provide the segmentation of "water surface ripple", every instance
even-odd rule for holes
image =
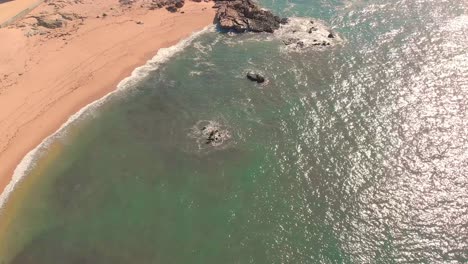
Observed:
[[[331,25],[346,42],[334,48],[299,53],[283,50],[281,41],[267,35],[224,35],[209,33],[199,38],[181,54],[126,92],[70,127],[70,133],[56,141],[60,154],[52,150],[44,153],[42,159],[53,156],[53,161],[33,169],[14,194],[4,212],[15,212],[14,217],[0,216],[0,263],[209,263],[468,263],[468,15],[466,1],[404,0],[341,1],[265,0],[261,3],[283,15],[318,17]],[[192,130],[203,122],[228,130],[229,140],[219,146],[205,146]],[[266,75],[268,83],[260,86],[245,79],[245,72],[256,69]]]

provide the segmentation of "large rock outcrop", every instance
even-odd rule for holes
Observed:
[[[256,3],[251,0],[216,0],[215,8],[217,8],[216,20],[222,29],[231,30],[238,32],[244,32],[248,31],[257,32],[267,32],[271,33],[280,27],[282,20],[277,16],[266,10],[260,8]]]

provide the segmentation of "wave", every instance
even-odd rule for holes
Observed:
[[[277,30],[274,32],[274,36],[282,41],[286,45],[282,48],[288,51],[304,51],[311,48],[320,49],[326,46],[333,46],[342,42],[343,40],[341,37],[323,22],[317,19],[301,17],[291,17],[287,24],[283,25]]]
[[[194,33],[187,38],[182,40],[175,45],[167,48],[160,48],[154,57],[141,66],[134,69],[130,76],[124,79],[117,85],[116,89],[99,99],[90,103],[82,108],[76,113],[69,117],[69,119],[57,130],[46,138],[36,147],[25,155],[24,157],[15,169],[11,180],[0,195],[0,210],[4,207],[10,195],[14,190],[17,185],[27,174],[34,166],[40,153],[48,148],[54,140],[64,134],[67,127],[85,114],[96,109],[104,103],[112,96],[116,94],[129,89],[146,77],[153,71],[159,68],[160,65],[164,63],[187,47],[198,37],[208,32],[214,32],[215,28],[212,24],[199,31]]]

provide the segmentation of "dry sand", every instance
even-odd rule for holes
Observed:
[[[8,28],[0,28],[1,47],[0,52],[0,193],[10,181],[14,170],[24,156],[45,138],[56,130],[72,115],[84,106],[114,90],[120,81],[131,74],[132,70],[154,56],[159,48],[171,46],[213,22],[215,11],[212,7],[213,3],[201,3],[187,2],[180,12],[171,13],[163,9],[149,10],[147,6],[136,3],[130,7],[119,5],[118,0],[75,0],[68,2],[61,0],[59,5],[47,4],[43,3],[31,13]],[[73,16],[61,29],[48,29],[36,26],[35,16],[44,16],[57,17],[57,11]]]
[[[18,14],[25,10],[38,4],[42,0],[0,0],[0,26],[2,25],[10,19],[14,17]]]

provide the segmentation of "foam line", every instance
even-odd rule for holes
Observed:
[[[207,32],[214,32],[215,27],[212,25],[206,27],[200,31],[194,33],[187,38],[182,40],[175,45],[167,48],[163,48],[159,49],[156,55],[145,64],[135,69],[130,76],[124,79],[117,85],[117,89],[109,93],[103,97],[83,107],[76,113],[69,117],[69,119],[57,130],[42,141],[39,145],[29,152],[28,152],[15,169],[11,180],[0,195],[0,210],[4,207],[10,195],[14,190],[17,185],[27,174],[30,169],[34,166],[39,154],[48,148],[55,138],[61,135],[69,125],[88,112],[96,109],[105,102],[113,95],[119,92],[124,91],[132,87],[148,75],[152,71],[156,70],[161,65],[190,45],[196,38]]]

